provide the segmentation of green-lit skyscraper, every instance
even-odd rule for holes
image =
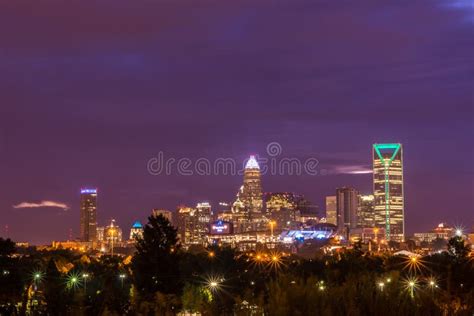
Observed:
[[[384,228],[386,233],[386,239],[400,242],[404,240],[405,233],[404,216],[403,172],[403,162],[402,145],[398,143],[392,144],[373,144],[373,181],[374,199],[375,225]]]

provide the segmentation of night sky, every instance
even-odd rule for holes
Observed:
[[[376,142],[402,142],[404,147],[406,222],[408,233],[428,230],[441,221],[470,228],[474,221],[474,134],[474,7],[471,1],[408,0],[404,1],[320,1],[314,0],[262,1],[155,0],[123,1],[26,1],[1,1],[0,11],[0,235],[5,235],[5,224],[13,240],[40,243],[68,238],[70,228],[75,238],[79,231],[79,189],[90,185],[99,189],[99,226],[115,218],[126,234],[134,219],[145,220],[151,208],[175,209],[178,204],[192,204],[205,199],[213,203],[232,200],[242,181],[241,176],[152,176],[147,173],[147,161],[163,150],[165,157],[207,158],[230,157],[242,162],[251,153],[265,155],[266,145],[274,140],[284,148],[281,157],[317,158],[326,175],[308,176],[263,176],[264,191],[290,191],[304,194],[324,211],[324,196],[333,194],[338,186],[354,186],[365,194],[372,191],[371,173],[355,174],[351,172],[371,169],[371,145]],[[20,207],[42,201],[57,202],[45,207]]]

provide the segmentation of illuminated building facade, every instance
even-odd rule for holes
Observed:
[[[329,223],[337,226],[338,225],[337,216],[337,201],[336,196],[327,196],[325,200],[326,204],[326,223]]]
[[[260,173],[260,168],[254,155],[250,157],[245,166],[244,175],[244,183],[239,189],[235,201],[232,203],[231,212],[224,212],[218,215],[218,219],[224,220],[232,222],[234,228],[234,232],[239,233],[258,231],[263,231],[267,229],[269,220],[266,215],[262,212],[263,206],[263,198]]]
[[[104,235],[105,227],[101,226],[96,228],[98,229],[96,230],[97,234],[96,237],[97,235],[97,241],[102,242],[105,240]]]
[[[263,205],[262,190],[260,168],[256,160],[255,156],[251,155],[249,159],[246,164],[244,172],[244,181],[242,190],[240,194],[239,198],[242,202],[246,211],[252,213],[261,213]]]
[[[403,160],[402,145],[398,143],[390,144],[373,144],[373,185],[374,197],[375,225],[385,229],[386,235],[386,239],[401,242],[405,240],[404,209],[403,178]]]
[[[130,230],[130,235],[129,239],[131,240],[135,240],[137,238],[142,238],[144,229],[143,226],[140,221],[135,221],[132,226]]]
[[[80,235],[81,240],[86,242],[93,241],[91,242],[97,241],[97,189],[85,188],[87,189],[81,189],[80,202]]]
[[[375,222],[374,201],[374,195],[360,195],[358,196],[357,219],[357,227],[362,228],[370,228],[375,226]]]
[[[427,242],[429,243],[434,241],[437,239],[442,239],[447,240],[455,235],[455,229],[452,227],[444,223],[440,223],[438,226],[429,232],[423,233],[414,233],[414,238],[416,242]]]
[[[353,242],[362,241],[363,243],[367,243],[370,241],[372,241],[376,243],[382,242],[385,238],[385,230],[382,228],[355,228],[357,229],[352,229],[350,233],[350,240]]]
[[[308,240],[327,239],[331,238],[331,237],[335,236],[337,229],[335,225],[326,223],[320,223],[313,226],[302,228],[304,229],[292,230],[288,230],[281,233],[279,237],[279,240],[284,243],[288,243],[303,242]]]
[[[289,229],[293,223],[300,221],[300,211],[298,208],[298,201],[299,197],[292,193],[285,192],[281,193],[269,193],[265,194],[266,200],[266,212],[267,216],[270,220],[275,222],[275,226],[279,229]]]
[[[209,234],[212,235],[228,235],[233,233],[233,226],[231,222],[220,220],[218,220],[211,223],[210,228]]]
[[[104,242],[106,242],[110,244],[116,244],[121,242],[122,240],[122,231],[120,227],[116,225],[115,221],[116,220],[112,219],[110,224],[104,228]]]
[[[357,218],[358,196],[358,192],[353,188],[345,187],[336,189],[336,203],[338,228],[340,232],[357,227]]]
[[[190,245],[197,244],[204,245],[206,242],[206,237],[209,232],[209,226],[212,220],[212,215],[211,206],[208,202],[197,203],[196,208],[184,207],[180,207],[178,210],[178,228],[179,236],[184,245]]]
[[[161,215],[167,219],[172,225],[173,223],[173,214],[171,211],[162,209],[153,209],[152,211],[152,215],[155,216]]]

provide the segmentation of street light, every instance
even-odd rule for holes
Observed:
[[[74,290],[80,286],[81,284],[80,275],[76,273],[72,273],[68,275],[66,285],[68,289],[70,289]]]
[[[212,276],[213,277],[208,277],[206,281],[206,286],[211,292],[215,292],[222,288],[221,287],[223,279],[218,277]]]
[[[119,275],[120,281],[121,279],[121,285],[123,289],[123,284],[125,277],[126,279],[126,274],[123,274],[123,273]]]
[[[430,277],[428,280],[428,284],[431,289],[433,290],[433,289],[438,287],[436,278],[434,277]]]
[[[82,278],[83,276],[84,282],[84,289],[86,292],[87,283],[87,279],[89,276],[89,274],[87,273],[83,273]]]
[[[405,287],[409,292],[411,297],[414,298],[414,291],[417,287],[418,283],[418,280],[415,278],[410,278],[405,281]]]
[[[35,288],[37,287],[38,283],[42,280],[43,276],[42,272],[38,271],[34,272],[33,271],[32,277],[34,284]]]
[[[324,291],[325,289],[324,281],[322,279],[319,283],[319,287],[318,287],[320,291]]]
[[[378,285],[381,291],[382,293],[385,285],[384,282],[379,282]]]
[[[270,225],[271,233],[272,241],[273,239],[273,229],[275,225],[276,227],[276,222],[274,221],[270,221],[269,225]]]

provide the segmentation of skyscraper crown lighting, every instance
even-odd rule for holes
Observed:
[[[260,168],[256,159],[254,155],[251,155],[245,166],[245,169],[260,169]]]
[[[85,188],[81,189],[81,194],[97,194],[97,189],[93,188]]]

